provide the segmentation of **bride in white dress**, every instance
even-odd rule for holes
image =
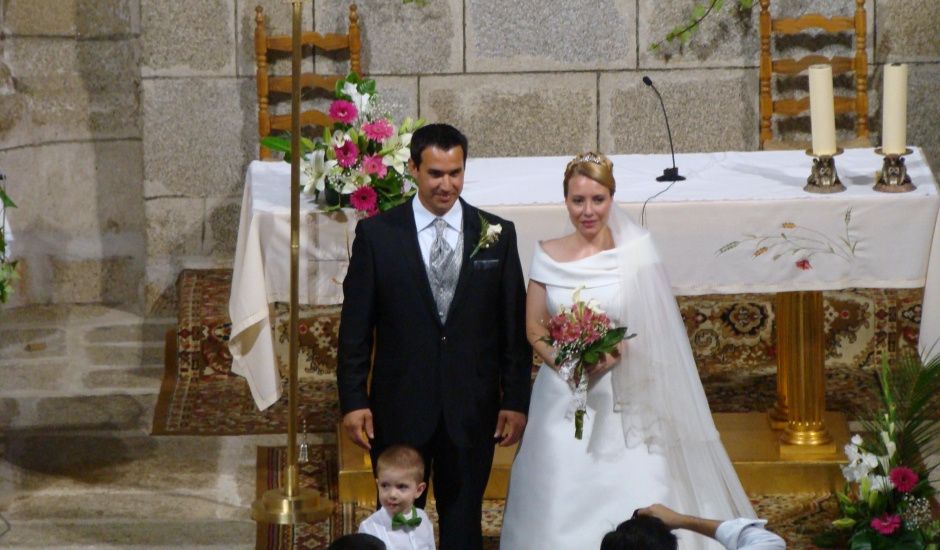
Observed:
[[[567,167],[564,180],[565,203],[575,231],[571,235],[537,244],[529,275],[526,322],[529,341],[544,362],[534,383],[526,430],[513,465],[501,536],[502,550],[577,550],[598,548],[602,537],[638,509],[659,501],[684,513],[714,519],[755,516],[715,429],[678,309],[648,232],[631,221],[613,202],[615,187],[611,162],[601,154],[588,153],[576,157]],[[597,299],[615,326],[625,326],[637,336],[622,343],[619,350],[584,368],[589,379],[583,439],[574,438],[573,389],[555,369],[553,348],[544,341],[547,320],[562,306],[571,305],[573,291],[581,286],[581,300]],[[700,535],[677,532],[682,550],[722,547]]]

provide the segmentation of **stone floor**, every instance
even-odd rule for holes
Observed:
[[[255,491],[255,446],[282,444],[284,436],[198,437],[150,437],[153,411],[163,372],[163,336],[176,323],[172,318],[154,319],[103,306],[58,306],[0,309],[0,548],[42,548],[69,549],[102,548],[166,549],[197,548],[255,548],[255,525],[248,512]]]

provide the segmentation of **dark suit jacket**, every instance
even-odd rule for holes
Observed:
[[[527,412],[530,388],[531,351],[525,335],[523,277],[512,223],[472,207],[461,199],[463,210],[463,262],[447,321],[441,325],[418,244],[413,208],[410,202],[358,223],[349,268],[344,283],[344,299],[339,336],[338,385],[342,413],[369,407],[373,413],[377,440],[389,443],[407,443],[418,446],[430,440],[442,415],[448,434],[457,446],[471,446],[492,437],[499,409]],[[497,242],[469,258],[481,232],[481,214],[492,224],[501,224],[503,230]],[[370,363],[372,367],[371,389],[366,393]]]

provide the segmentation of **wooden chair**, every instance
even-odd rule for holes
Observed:
[[[292,50],[292,38],[289,34],[268,36],[265,30],[263,7],[256,6],[255,46],[256,58],[256,78],[258,98],[258,123],[259,139],[268,136],[274,131],[288,132],[290,128],[290,114],[276,115],[271,113],[272,102],[283,100],[289,102],[291,90],[291,75],[279,76],[269,75],[269,52],[277,52],[289,55]],[[353,3],[349,8],[349,28],[346,34],[322,34],[315,32],[303,32],[301,39],[302,47],[330,52],[348,49],[351,71],[361,75],[361,41],[357,8]],[[327,91],[331,96],[337,82],[346,75],[301,73],[301,90],[318,89]],[[332,122],[326,113],[315,109],[309,109],[301,112],[301,126],[332,127]],[[261,145],[259,155],[262,160],[271,157],[271,151]]]
[[[866,35],[866,13],[863,0],[855,0],[856,7],[854,17],[827,17],[817,14],[809,14],[796,18],[771,19],[769,10],[770,0],[760,0],[760,148],[765,149],[788,148],[786,142],[774,138],[774,127],[775,117],[799,117],[810,110],[808,92],[804,97],[775,99],[771,91],[775,75],[786,77],[805,73],[810,65],[827,63],[832,65],[834,76],[854,72],[854,95],[836,95],[834,108],[836,115],[854,113],[856,139],[847,145],[869,146]],[[772,59],[772,42],[784,36],[800,35],[817,29],[832,34],[854,34],[854,57],[831,57],[815,54],[798,59]]]

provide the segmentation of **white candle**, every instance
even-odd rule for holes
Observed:
[[[894,63],[885,66],[884,71],[883,102],[882,111],[883,115],[882,126],[882,153],[887,154],[903,154],[906,149],[907,103],[907,92],[908,70],[907,65]]]
[[[810,66],[809,71],[809,83],[812,139],[813,153],[818,156],[836,154],[836,144],[832,69],[830,65],[819,64]]]

